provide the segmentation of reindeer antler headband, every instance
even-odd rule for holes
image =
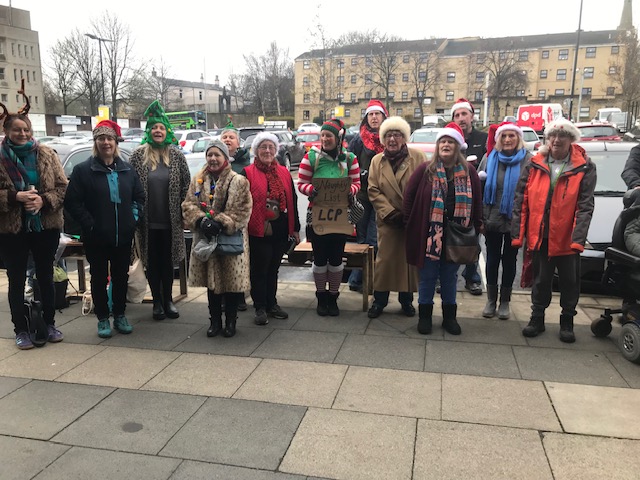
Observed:
[[[21,80],[21,86],[17,93],[22,95],[25,101],[25,105],[16,112],[17,115],[27,115],[30,109],[30,102],[28,97],[25,93],[25,81],[23,77]],[[0,113],[0,122],[2,122],[9,116],[14,114],[9,113],[5,105],[0,102],[0,108],[2,109],[2,113]]]

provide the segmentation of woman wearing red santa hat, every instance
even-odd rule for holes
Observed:
[[[107,292],[107,279],[110,278],[112,290],[112,311],[114,319],[113,327],[121,333],[126,334],[133,332],[125,314],[127,286],[132,242],[145,200],[145,193],[138,175],[131,165],[120,157],[118,142],[121,138],[121,128],[112,120],[102,120],[93,131],[93,154],[88,160],[75,166],[70,178],[64,205],[69,214],[80,224],[86,256],[90,266],[92,299],[98,322],[98,337],[109,338],[112,334]]]
[[[412,175],[404,192],[403,208],[406,230],[415,233],[406,237],[406,262],[419,268],[418,302],[419,306],[418,331],[422,334],[430,334],[432,329],[433,298],[438,277],[440,278],[443,316],[443,327],[449,334],[460,335],[461,328],[457,321],[456,289],[458,264],[447,261],[445,256],[446,237],[443,230],[447,222],[455,222],[465,226],[473,225],[478,233],[482,226],[482,196],[480,180],[474,167],[468,164],[462,152],[467,147],[461,127],[451,122],[437,135],[435,152],[431,162],[419,165]]]
[[[527,163],[532,156],[524,146],[522,130],[513,123],[505,122],[496,127],[493,139],[494,146],[482,160],[479,167],[479,176],[484,181],[483,208],[484,233],[486,244],[487,303],[482,313],[484,318],[491,318],[495,315],[498,298],[498,273],[500,264],[502,264],[502,276],[499,295],[498,318],[505,320],[510,317],[510,302],[512,287],[516,272],[516,262],[518,249],[511,246],[511,222],[515,190],[522,166]]]

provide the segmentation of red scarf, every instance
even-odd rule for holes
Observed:
[[[264,173],[267,179],[268,191],[268,199],[277,200],[279,203],[280,211],[286,211],[286,198],[284,192],[284,187],[277,173],[277,168],[278,164],[276,160],[274,160],[268,164],[261,161],[256,158],[254,163],[257,169]]]
[[[382,152],[384,150],[384,146],[380,143],[379,132],[371,130],[369,126],[366,123],[361,125],[360,130],[360,135],[364,145],[367,149],[373,151],[377,154]]]

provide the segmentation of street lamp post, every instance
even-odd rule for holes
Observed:
[[[573,106],[574,92],[576,75],[577,67],[577,62],[580,42],[581,24],[583,0],[581,0],[580,3],[579,22],[577,36],[572,76],[569,107],[569,119],[573,121],[573,114],[572,110]]]
[[[101,38],[93,34],[87,33],[84,35],[93,40],[97,40],[99,43],[99,58],[100,64],[101,82],[102,100],[102,104],[106,106],[105,92],[104,85],[105,87],[104,76],[103,66],[102,45],[103,42],[114,42],[112,40]]]

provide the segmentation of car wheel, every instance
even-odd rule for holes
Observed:
[[[619,347],[622,354],[629,361],[640,364],[640,327],[634,323],[630,322],[622,326],[621,333],[619,339]]]

